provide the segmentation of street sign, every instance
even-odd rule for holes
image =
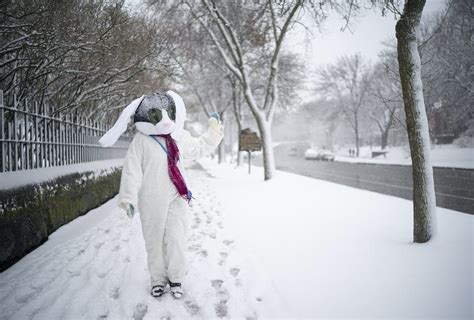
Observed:
[[[249,151],[247,152],[256,151],[260,151],[261,149],[261,142],[256,132],[254,132],[250,129],[249,128],[241,130],[239,137],[239,151]]]
[[[261,149],[261,142],[256,132],[253,132],[250,128],[246,128],[246,129],[241,130],[239,137],[239,151],[247,151],[248,153],[248,161],[249,175],[251,172],[251,152],[254,151],[260,151]]]

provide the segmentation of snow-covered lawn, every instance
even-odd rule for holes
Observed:
[[[194,199],[191,211],[193,217],[192,234],[189,240],[189,272],[185,283],[186,295],[182,301],[175,301],[168,294],[159,300],[150,297],[145,249],[138,215],[131,220],[117,207],[114,199],[57,230],[47,242],[0,275],[0,319],[85,319],[108,318],[112,319],[209,318],[223,317],[234,318],[302,317],[401,318],[424,318],[469,319],[473,317],[473,250],[474,216],[438,208],[439,235],[427,244],[412,244],[411,202],[405,200],[278,171],[275,180],[263,182],[261,168],[254,168],[250,177],[244,167],[236,169],[229,165],[217,165],[208,160],[200,162],[206,170],[190,170]]]
[[[380,151],[380,147],[371,148],[366,146],[360,148],[360,156],[357,158],[349,156],[348,148],[340,149],[336,154],[336,161],[364,163],[398,164],[405,165],[411,165],[410,151],[408,146],[402,147],[388,147],[386,156],[381,155],[375,158],[371,158],[371,151]],[[452,144],[448,145],[431,145],[431,151],[433,166],[441,167],[474,168],[474,148],[462,148]]]

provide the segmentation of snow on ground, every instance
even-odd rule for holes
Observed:
[[[232,227],[226,225],[224,214],[206,172],[190,170],[190,175],[194,181],[193,195],[197,198],[192,202],[192,233],[189,239],[188,253],[190,266],[185,285],[186,295],[182,301],[175,301],[169,294],[157,300],[149,295],[150,287],[140,221],[137,215],[131,221],[122,210],[116,207],[117,198],[113,199],[55,231],[43,245],[33,251],[0,275],[0,319],[95,319],[99,318],[120,319],[148,319],[197,317],[207,319],[232,315],[245,318],[256,318],[258,310],[273,309],[272,299],[278,303],[278,297],[273,297],[272,292],[263,292],[258,284],[256,288],[243,279],[252,269],[246,268],[245,255],[239,252],[228,232]],[[263,293],[268,300],[263,306],[262,299]]]
[[[206,170],[189,170],[195,197],[191,210],[193,220],[188,249],[189,272],[185,283],[186,295],[182,301],[176,301],[168,294],[158,300],[149,295],[149,279],[139,217],[129,220],[124,212],[116,207],[116,198],[63,226],[50,236],[49,240],[0,275],[0,319],[86,319],[105,318],[116,319],[199,318],[206,319],[220,317],[234,318],[309,317],[468,319],[473,317],[473,247],[474,217],[438,207],[440,234],[427,244],[412,244],[411,201],[278,171],[275,179],[263,183],[262,168],[253,168],[253,174],[249,176],[245,167],[235,169],[229,165],[216,165],[209,160],[199,162]]]
[[[5,172],[0,173],[0,189],[7,189],[35,183],[39,183],[56,178],[63,175],[74,173],[78,173],[90,171],[93,171],[96,176],[102,173],[107,172],[116,167],[121,167],[123,164],[123,158],[118,159],[103,160],[69,165],[49,167],[34,169],[17,171]]]
[[[234,170],[220,166],[206,165],[210,173],[217,178],[211,181],[226,211],[227,223],[236,235],[236,242],[252,259],[251,265],[258,265],[272,282],[267,283],[256,276],[250,280],[275,291],[286,302],[264,316],[279,316],[283,314],[299,317],[416,318],[469,319],[473,317],[473,249],[474,217],[446,209],[438,208],[439,235],[427,244],[412,244],[412,203],[406,200],[279,171],[275,179],[266,182],[262,181],[262,168],[253,168],[253,176],[246,176],[244,168]]]
[[[371,152],[380,150],[380,147],[375,147],[371,149],[368,145],[360,148],[360,156],[357,158],[349,156],[349,148],[340,149],[336,154],[336,161],[363,163],[399,164],[402,165],[411,165],[410,151],[408,146],[402,147],[390,147],[385,150],[388,151],[384,159],[382,155],[375,158],[371,158]],[[440,167],[450,167],[474,169],[474,148],[462,148],[452,144],[448,145],[431,145],[431,152],[433,166]]]

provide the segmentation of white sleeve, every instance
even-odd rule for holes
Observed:
[[[213,152],[217,147],[225,135],[221,131],[215,130],[209,127],[207,131],[198,138],[192,136],[188,131],[184,130],[180,138],[178,145],[179,145],[180,153],[184,159],[195,160],[203,157]]]
[[[129,146],[124,162],[122,170],[118,202],[118,206],[126,210],[127,210],[129,204],[132,204],[136,210],[138,206],[138,195],[142,182],[142,148],[139,139],[139,134],[136,134]]]

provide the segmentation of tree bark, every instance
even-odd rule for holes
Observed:
[[[390,130],[386,129],[382,132],[381,137],[381,149],[383,150],[387,147],[389,131]]]
[[[263,116],[257,116],[256,121],[261,135],[262,147],[263,160],[264,170],[264,180],[269,180],[274,177],[275,165],[272,139],[271,130],[271,122],[266,120]]]
[[[221,164],[225,162],[225,139],[222,139],[222,140],[218,146],[218,163]],[[222,125],[225,127],[225,112],[220,112],[220,117]]]
[[[356,157],[359,157],[360,153],[359,135],[359,127],[358,116],[356,112],[354,115],[354,129],[355,135],[356,153]]]
[[[242,157],[241,158],[240,145],[240,135],[242,128],[242,122],[241,105],[240,92],[238,88],[236,86],[235,81],[231,82],[233,87],[232,92],[232,101],[234,116],[236,120],[237,126],[237,157],[236,162],[237,160],[237,166],[240,166]]]
[[[412,161],[413,189],[414,224],[413,236],[416,243],[423,243],[429,241],[436,232],[436,204],[430,146],[428,123],[424,101],[421,77],[421,65],[417,41],[417,31],[426,0],[407,0],[405,4],[404,10],[396,26],[397,47],[400,77],[402,88],[407,128]]]

